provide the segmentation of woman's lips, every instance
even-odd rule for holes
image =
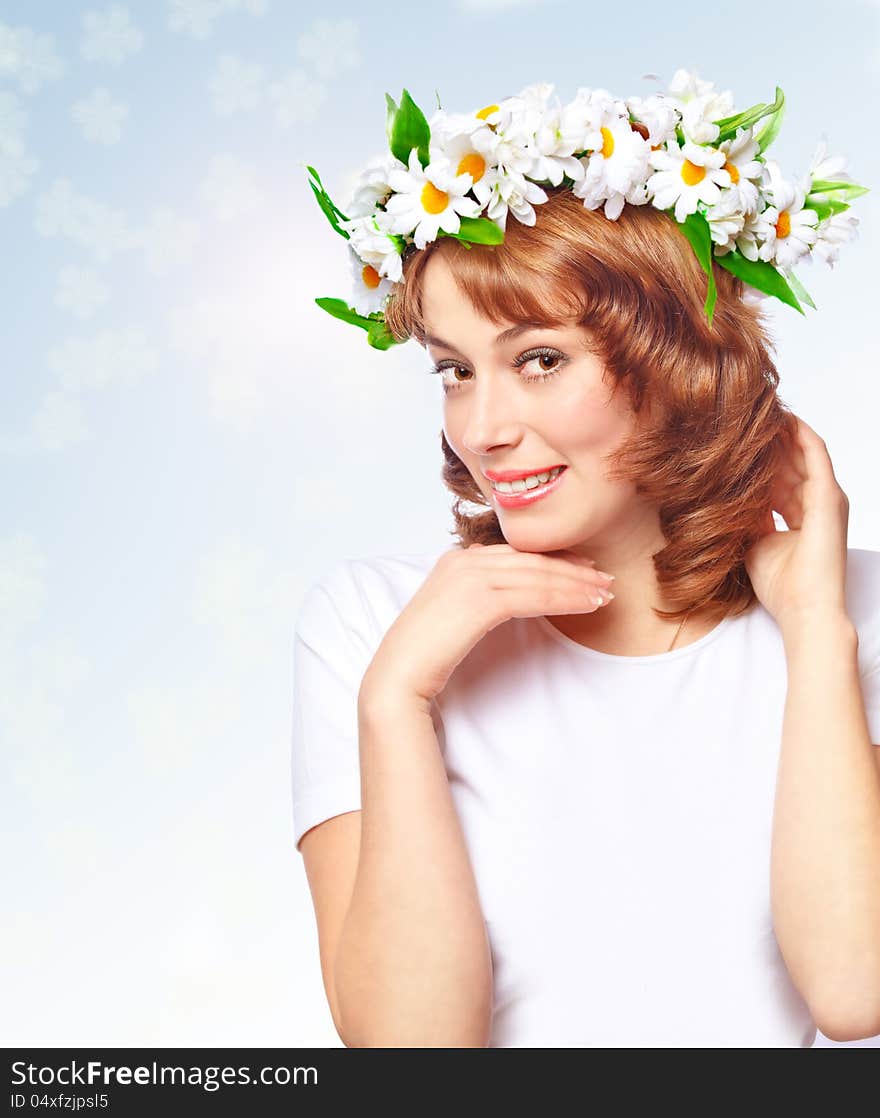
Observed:
[[[492,492],[493,500],[502,507],[508,509],[522,508],[539,500],[553,492],[561,483],[567,472],[567,466],[556,477],[551,479],[546,483],[534,488],[525,490],[520,493],[502,493],[493,487]]]

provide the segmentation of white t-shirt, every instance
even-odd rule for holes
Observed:
[[[474,870],[492,952],[495,989],[491,1047],[716,1046],[811,1047],[818,1030],[790,978],[771,925],[770,858],[772,814],[787,681],[782,635],[769,613],[757,602],[749,612],[723,621],[699,640],[664,653],[624,657],[586,648],[559,632],[547,618],[513,618],[488,633],[457,667],[434,705],[434,724]],[[329,817],[361,808],[356,700],[361,678],[384,634],[445,549],[428,554],[341,559],[308,589],[298,614],[295,639],[292,756],[293,818],[296,845],[307,829]],[[880,552],[849,548],[846,605],[859,633],[859,665],[872,743],[880,743]]]

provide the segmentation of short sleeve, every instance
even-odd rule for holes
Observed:
[[[357,705],[360,684],[379,643],[374,624],[354,577],[351,559],[337,562],[305,593],[296,618],[293,654],[293,705],[291,758],[292,806],[295,848],[307,830],[330,817],[361,808]]]

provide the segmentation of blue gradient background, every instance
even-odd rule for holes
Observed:
[[[383,354],[314,305],[315,296],[349,294],[347,253],[312,199],[304,163],[316,166],[332,196],[344,205],[360,167],[384,148],[385,94],[408,90],[425,111],[474,109],[536,81],[552,81],[564,101],[581,85],[646,96],[681,65],[733,92],[739,109],[785,89],[789,112],[770,155],[791,175],[804,173],[821,135],[872,193],[854,204],[862,226],[833,271],[820,263],[798,270],[820,309],[804,318],[777,304],[774,325],[783,396],[826,440],[851,503],[850,546],[880,549],[875,428],[880,401],[875,280],[880,172],[876,135],[879,7],[868,0],[750,6],[496,2],[409,6],[336,4],[328,21],[279,0],[184,0],[102,5],[3,0],[0,6],[0,235],[2,246],[2,524],[0,528],[0,709],[5,867],[4,1045],[338,1046],[323,994],[310,896],[291,830],[288,756],[293,625],[301,592],[337,557],[428,550],[449,543],[451,497],[440,483],[441,392],[415,342]]]

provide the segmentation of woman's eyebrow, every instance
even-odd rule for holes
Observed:
[[[519,323],[497,335],[494,345],[500,346],[525,332],[535,329],[555,329],[555,327],[539,322],[525,322]],[[456,347],[434,335],[424,333],[423,337],[425,345],[430,345],[451,350],[455,352],[460,352]]]

